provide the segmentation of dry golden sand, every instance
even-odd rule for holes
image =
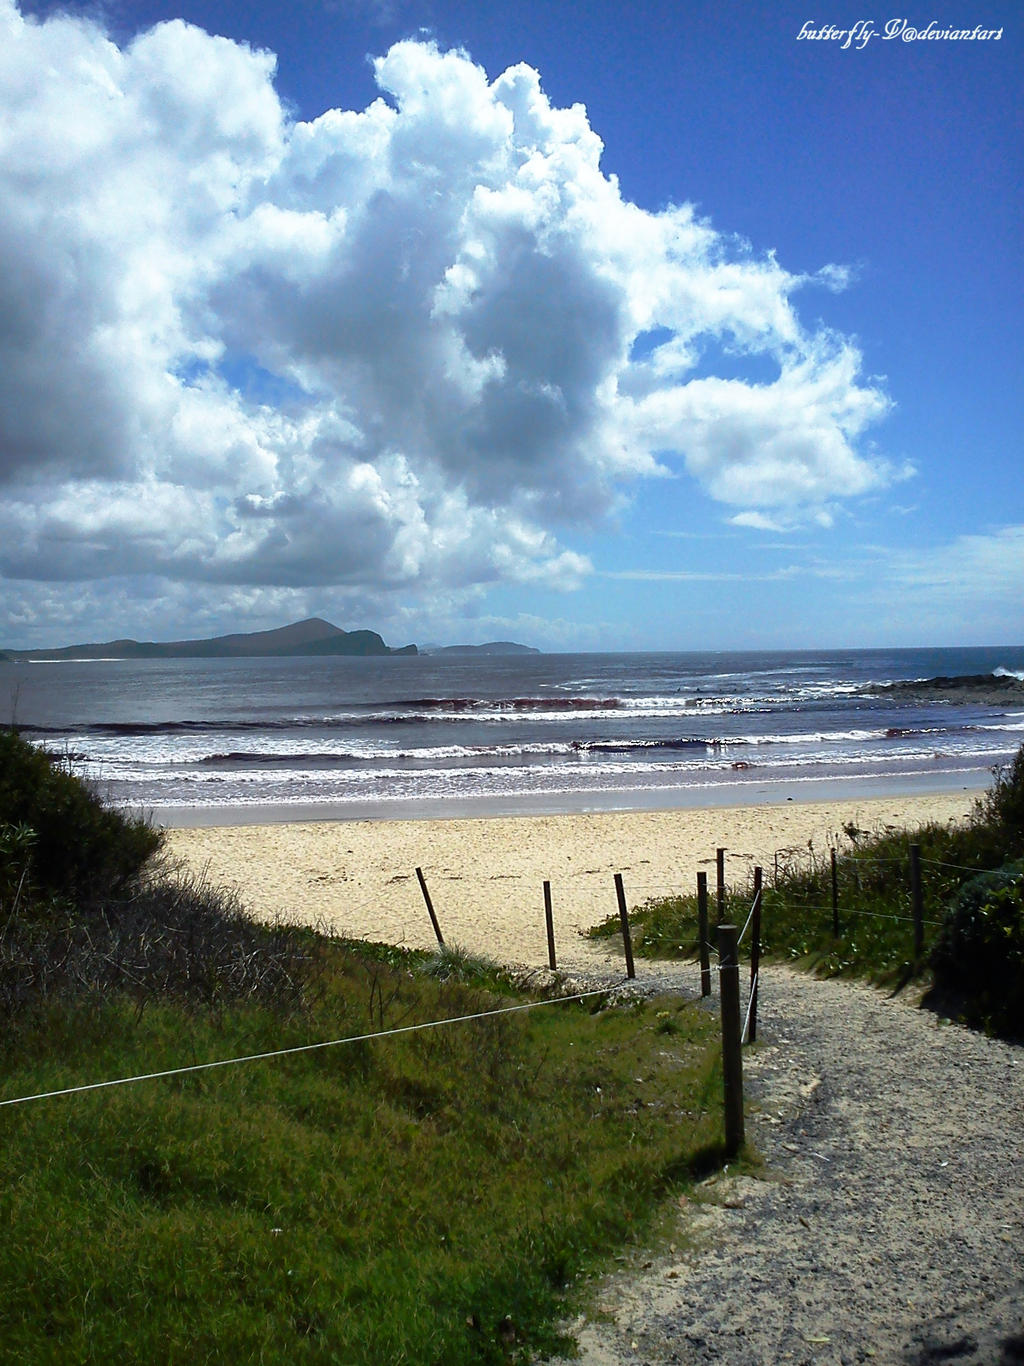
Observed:
[[[714,882],[715,848],[727,848],[727,881],[741,880],[755,862],[771,870],[777,851],[824,850],[850,823],[863,830],[959,820],[969,812],[977,793],[956,793],[759,806],[443,820],[344,821],[174,829],[168,832],[169,851],[215,883],[237,889],[247,907],[259,916],[325,924],[344,935],[426,948],[435,942],[414,869],[422,867],[446,942],[501,961],[542,966],[547,960],[542,884],[550,880],[559,966],[593,968],[610,952],[581,939],[581,933],[617,909],[612,874],[621,872],[630,906],[654,895],[693,890],[697,871],[708,869]]]

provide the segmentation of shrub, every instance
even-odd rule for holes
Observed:
[[[144,865],[162,844],[162,835],[143,820],[109,808],[59,758],[32,745],[13,730],[0,731],[0,827],[22,830],[19,844],[28,862],[19,869],[8,855],[5,882],[18,880],[27,865],[26,889],[42,897],[94,898],[120,895],[135,884]],[[35,837],[30,840],[23,834],[27,829]]]
[[[1024,859],[978,876],[963,885],[947,913],[931,958],[938,998],[952,1001],[968,1022],[1009,1036],[1024,1036]]]
[[[1008,851],[1016,855],[1024,854],[1024,746],[1022,744],[1011,764],[994,770],[994,783],[977,805],[976,813],[976,823],[995,827],[1004,841]]]

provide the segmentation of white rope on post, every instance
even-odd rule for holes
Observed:
[[[754,916],[758,902],[758,897],[756,897],[752,906],[746,922],[738,938],[738,944],[741,944]]]
[[[759,971],[755,976],[751,985],[750,993],[748,999],[741,1035],[741,1043],[747,1044],[752,1006],[755,1000],[758,987]]]

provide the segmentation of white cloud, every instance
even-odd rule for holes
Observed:
[[[787,529],[786,525],[780,521],[756,510],[751,510],[734,515],[729,520],[731,525],[750,528],[761,531],[783,532]]]
[[[838,498],[864,494],[898,478],[897,471],[858,450],[857,438],[889,409],[881,391],[857,384],[860,357],[848,341],[819,335],[781,355],[779,378],[772,384],[750,384],[737,379],[699,378],[679,385],[657,387],[633,401],[631,419],[651,444],[681,450],[688,468],[715,498],[729,505],[755,509],[816,509]]]
[[[894,474],[860,444],[889,404],[879,387],[860,378],[860,354],[849,340],[803,329],[790,300],[800,287],[844,284],[844,270],[827,265],[814,280],[793,275],[678,206],[653,215],[623,200],[583,106],[552,108],[533,69],[520,64],[492,80],[464,54],[404,41],[374,63],[382,96],[363,111],[332,110],[310,123],[292,122],[274,91],[274,57],[174,20],[118,48],[95,23],[63,17],[24,20],[11,0],[0,3],[0,574],[38,585],[149,574],[165,584],[232,586],[265,594],[332,587],[351,595],[460,593],[497,580],[573,588],[592,568],[558,541],[563,527],[602,518],[629,483],[678,462],[748,526],[783,525],[884,485]],[[712,346],[772,360],[778,378],[758,385],[696,372]],[[659,338],[640,359],[631,359],[637,337]]]

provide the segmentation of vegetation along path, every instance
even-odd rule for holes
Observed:
[[[575,1325],[583,1366],[713,1362],[739,1366],[873,1362],[907,1366],[950,1361],[962,1366],[1005,1366],[1024,1361],[1024,1048],[972,1032],[861,984],[823,980],[775,966],[766,973],[757,1044],[743,1053],[748,1102],[747,1138],[764,1159],[764,1166],[712,1176],[684,1206],[676,1250],[601,1285],[591,1314]]]

